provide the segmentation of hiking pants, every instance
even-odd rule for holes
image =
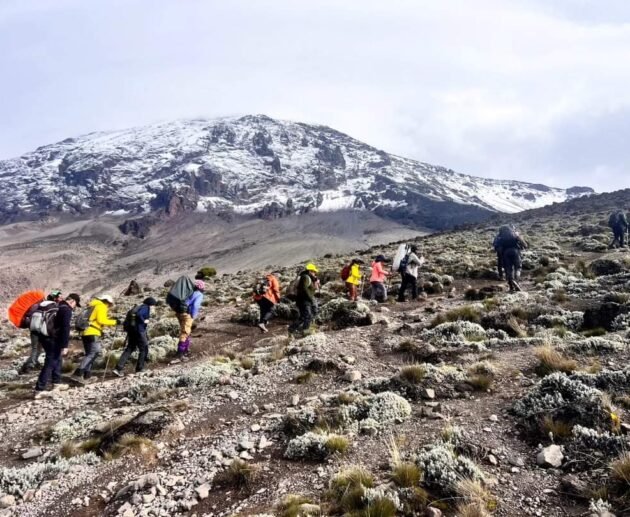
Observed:
[[[146,359],[148,354],[148,340],[146,332],[133,331],[127,334],[127,345],[120,358],[117,364],[116,369],[121,372],[124,368],[126,363],[131,355],[138,349],[138,357],[135,370],[137,372],[144,371]]]
[[[271,319],[273,315],[273,311],[275,304],[266,298],[264,297],[256,301],[260,309],[260,317],[259,324],[268,324]]]
[[[503,254],[501,250],[496,251],[497,257],[497,270],[499,278],[499,279],[503,279],[504,273],[504,271]]]
[[[41,344],[45,352],[45,358],[43,367],[39,375],[36,385],[36,390],[41,391],[45,390],[48,383],[51,378],[53,384],[59,384],[61,381],[62,357],[62,348],[55,344],[51,338],[40,337],[39,341]]]
[[[296,331],[300,330],[305,331],[309,329],[313,320],[314,315],[315,311],[314,305],[309,299],[304,301],[298,301],[297,306],[299,313],[299,317],[298,321],[291,325],[289,328],[290,331]]]
[[[520,251],[516,248],[508,248],[503,255],[503,261],[507,280],[511,290],[517,287],[516,280],[519,278],[522,265]]]
[[[613,227],[613,233],[614,237],[612,245],[614,247],[616,243],[619,243],[619,246],[624,247],[625,243],[625,235],[626,229],[622,226],[618,225],[618,226]]]
[[[358,286],[352,283],[348,282],[346,282],[346,286],[348,297],[350,301],[355,301],[357,300],[358,292]]]
[[[180,326],[180,332],[179,341],[183,342],[189,339],[192,329],[193,319],[191,315],[187,313],[180,313],[182,314],[177,314],[177,318]]]
[[[90,373],[95,361],[101,354],[102,349],[100,341],[97,336],[90,335],[92,336],[83,336],[82,339],[85,351],[85,356],[81,362],[78,369],[84,373]]]
[[[39,334],[35,332],[31,332],[30,335],[31,345],[31,349],[30,354],[26,361],[22,367],[22,371],[39,365],[39,356],[42,350],[42,346],[40,342]]]
[[[387,291],[385,285],[381,282],[371,282],[371,291],[370,300],[376,300],[380,302],[385,302],[387,299]]]
[[[408,273],[404,273],[402,277],[402,283],[399,290],[398,297],[399,302],[405,302],[405,293],[410,287],[412,300],[416,300],[418,296],[417,281],[416,277]]]

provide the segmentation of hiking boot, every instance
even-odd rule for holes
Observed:
[[[118,377],[123,377],[125,374],[117,369],[113,369],[112,372],[112,373]]]
[[[72,373],[72,377],[78,378],[82,378],[84,375],[84,371],[79,368],[78,368]]]
[[[32,365],[30,364],[26,364],[22,366],[19,371],[19,375],[23,375],[28,374],[34,369]]]
[[[84,371],[83,374],[83,379],[87,381],[88,380],[92,377],[92,372],[90,371]]]
[[[261,332],[266,333],[269,331],[267,328],[265,323],[260,323],[259,322],[258,327],[261,331]]]

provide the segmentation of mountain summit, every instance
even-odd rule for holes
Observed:
[[[591,188],[577,187],[565,190],[515,181],[486,179],[460,174],[448,169],[396,156],[377,149],[328,127],[276,120],[260,115],[231,118],[182,120],[119,131],[93,133],[41,147],[21,157],[0,162],[0,175],[4,188],[0,193],[0,223],[58,214],[91,215],[103,213],[140,214],[161,210],[171,214],[190,211],[235,212],[270,218],[311,211],[331,211],[350,208],[370,210],[381,216],[434,229],[447,228],[456,224],[484,219],[495,212],[514,212],[546,205],[593,192]]]

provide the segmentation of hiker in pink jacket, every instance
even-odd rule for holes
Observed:
[[[371,300],[376,300],[380,302],[385,302],[387,299],[387,290],[385,284],[386,279],[391,273],[385,271],[383,264],[387,261],[383,255],[378,255],[374,260],[371,266],[372,271],[370,279],[371,287]]]

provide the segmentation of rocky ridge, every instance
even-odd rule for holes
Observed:
[[[172,216],[193,211],[252,214],[266,219],[315,210],[362,209],[402,222],[433,229],[444,229],[464,222],[479,221],[496,212],[515,212],[592,193],[592,189],[577,187],[566,190],[514,181],[485,179],[457,173],[449,169],[396,156],[370,146],[328,127],[281,121],[259,115],[235,118],[183,120],[120,131],[94,133],[47,145],[18,158],[0,161],[0,178],[5,186],[0,195],[0,223],[65,214],[84,216],[107,213],[144,217],[130,220],[121,226],[122,230],[143,237],[157,216]]]

